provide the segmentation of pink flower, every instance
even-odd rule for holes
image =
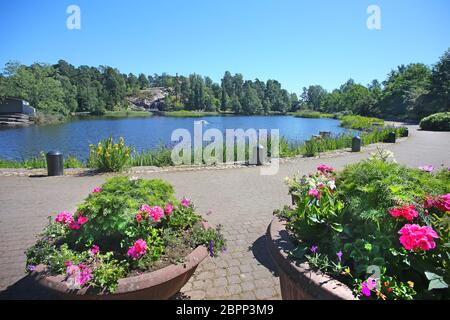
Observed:
[[[431,165],[422,165],[424,166],[420,166],[419,169],[426,172],[432,172],[434,169],[435,168]]]
[[[139,239],[134,243],[132,247],[130,247],[127,253],[127,255],[131,257],[135,260],[139,259],[140,258],[144,255],[146,254],[147,249],[147,245],[145,241],[141,239]]]
[[[450,193],[448,194],[439,196],[435,202],[434,203],[435,206],[440,210],[446,212],[446,211],[450,211]]]
[[[416,211],[416,207],[413,205],[408,205],[410,206],[406,206],[390,209],[387,211],[394,217],[404,217],[406,220],[411,221],[418,216],[418,212]]]
[[[157,206],[150,208],[149,217],[150,218],[152,218],[154,222],[158,222],[160,219],[164,217],[164,211],[161,207]]]
[[[80,215],[77,220],[77,222],[79,225],[83,225],[88,222],[88,218],[84,216]]]
[[[362,283],[361,292],[364,296],[369,297],[371,294],[371,290],[369,288],[367,283],[365,282]]]
[[[320,164],[317,168],[317,172],[318,171],[322,173],[330,173],[334,171],[335,169],[331,167],[324,164]]]
[[[173,205],[170,203],[166,204],[166,205],[164,209],[164,213],[167,215],[170,215],[172,213],[173,209]]]
[[[84,264],[75,265],[71,264],[66,268],[66,271],[69,283],[70,282],[76,287],[82,287],[92,279],[92,271],[89,267]]]
[[[64,212],[61,212],[56,216],[55,221],[59,223],[64,223],[62,224],[70,225],[74,220],[73,216],[70,212],[66,211],[62,211]]]
[[[98,187],[95,187],[92,191],[92,193],[99,193],[103,190],[102,189],[99,185]]]
[[[142,214],[138,213],[140,214],[137,214],[135,218],[136,218],[137,223],[140,223],[142,219]]]
[[[191,204],[191,200],[186,198],[183,198],[181,201],[181,205],[185,207],[189,207]]]
[[[90,254],[94,256],[98,254],[96,253],[99,253],[100,249],[99,251],[99,246],[95,245],[93,245],[90,250]]]
[[[320,199],[320,192],[316,189],[310,189],[308,193],[309,196],[312,196],[316,198],[316,199]]]
[[[69,228],[72,230],[77,230],[81,228],[81,225],[76,221],[72,221],[74,222],[70,223]]]
[[[146,255],[145,254],[147,250],[147,245],[145,241],[141,239],[140,239],[136,241],[135,242],[132,247],[130,247],[127,253],[127,254],[135,259],[137,259],[144,255]]]
[[[424,204],[423,205],[425,209],[428,209],[434,207],[435,203],[434,199],[431,197],[426,197],[424,201]]]
[[[431,227],[427,226],[422,227],[416,224],[407,224],[399,231],[400,237],[400,243],[408,250],[415,250],[419,249],[427,251],[435,248],[436,246],[434,239],[439,238],[437,234]]]
[[[149,205],[145,204],[141,206],[139,213],[144,217],[150,213],[151,209],[151,207]]]

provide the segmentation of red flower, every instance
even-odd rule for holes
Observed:
[[[406,220],[411,221],[418,216],[418,212],[416,211],[416,207],[413,205],[408,205],[410,206],[406,206],[394,208],[388,210],[390,214],[394,217],[404,217]]]

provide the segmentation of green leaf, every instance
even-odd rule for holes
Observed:
[[[308,249],[309,248],[303,245],[300,245],[289,253],[289,257],[290,256],[296,259],[302,259],[307,251]]]
[[[343,231],[343,227],[342,224],[337,223],[333,223],[329,226],[331,226],[331,228],[337,232],[341,233]]]
[[[425,274],[426,278],[429,280],[430,280],[428,288],[429,291],[436,289],[444,289],[448,288],[448,284],[444,281],[443,277],[434,273],[426,271]]]

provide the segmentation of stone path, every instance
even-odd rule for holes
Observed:
[[[280,299],[279,284],[275,268],[266,250],[264,237],[266,229],[272,218],[273,210],[291,202],[283,181],[286,176],[291,176],[298,171],[305,173],[313,171],[318,164],[325,163],[337,168],[343,168],[346,164],[357,162],[366,157],[376,146],[371,146],[357,154],[342,152],[334,156],[315,159],[294,159],[281,164],[278,174],[273,176],[261,176],[257,167],[211,170],[145,172],[135,175],[145,178],[162,178],[173,184],[179,197],[186,196],[193,200],[206,219],[215,224],[222,224],[228,241],[228,252],[218,259],[209,259],[201,264],[195,274],[182,290],[180,298],[195,299]],[[108,175],[77,177],[73,176],[55,177],[0,176],[0,292],[0,298],[50,298],[34,288],[23,273],[25,261],[24,250],[34,243],[34,237],[46,224],[48,216],[63,210],[73,210],[94,187],[103,183]],[[410,126],[411,137],[401,143],[383,146],[394,152],[397,161],[412,167],[427,164],[450,167],[450,133],[428,132],[417,131],[417,126]]]

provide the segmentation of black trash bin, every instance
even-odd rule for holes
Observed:
[[[360,152],[361,150],[361,138],[359,136],[355,136],[352,140],[352,152]]]
[[[46,154],[47,168],[48,172],[48,176],[60,176],[64,175],[64,166],[63,155],[61,152],[57,151],[51,151]]]

